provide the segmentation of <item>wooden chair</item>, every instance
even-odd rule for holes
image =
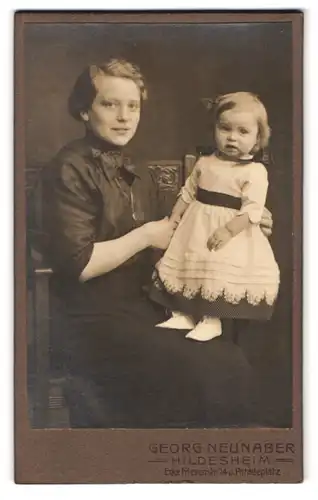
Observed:
[[[32,401],[30,408],[31,425],[36,428],[55,427],[68,427],[68,413],[64,395],[64,390],[66,378],[63,366],[54,366],[54,351],[52,354],[52,339],[59,334],[58,330],[62,322],[56,321],[56,317],[62,314],[58,310],[56,297],[52,294],[51,283],[53,272],[42,256],[38,242],[41,237],[42,220],[41,187],[37,173],[39,168],[28,170],[28,220],[28,251],[30,304],[29,313],[30,348],[29,373],[29,397]],[[169,214],[174,203],[178,192],[185,179],[190,173],[196,160],[195,155],[186,155],[183,161],[154,161],[148,162],[148,167],[153,170],[157,178],[160,191],[161,203],[165,214]]]

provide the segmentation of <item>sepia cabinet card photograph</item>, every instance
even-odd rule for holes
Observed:
[[[19,483],[290,483],[302,482],[302,141],[303,13],[299,11],[157,12],[20,12],[15,13],[15,384],[15,481]]]

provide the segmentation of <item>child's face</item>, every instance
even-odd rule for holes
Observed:
[[[215,136],[217,148],[223,153],[230,157],[237,158],[241,158],[246,155],[250,154],[257,141],[259,131],[257,121],[254,114],[252,112],[239,110],[234,108],[223,112],[219,117],[219,119],[216,125]]]

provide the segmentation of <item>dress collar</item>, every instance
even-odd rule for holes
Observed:
[[[222,154],[217,150],[216,149],[215,155],[219,158],[223,159],[227,161],[233,162],[234,164],[245,165],[249,164],[254,161],[254,160],[253,156],[247,157],[249,158],[239,159],[235,159],[235,160],[229,156],[226,156],[226,155],[222,153]]]
[[[122,176],[123,172],[133,177],[140,177],[136,166],[131,162],[130,158],[124,155],[123,148],[109,143],[97,137],[88,131],[86,135],[85,140],[89,145],[91,156],[95,159],[100,159],[101,164],[109,180],[112,180]]]

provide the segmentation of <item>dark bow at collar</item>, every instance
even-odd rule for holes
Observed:
[[[110,180],[121,177],[125,174],[134,177],[136,176],[139,177],[136,167],[131,161],[130,158],[123,155],[122,151],[119,150],[102,151],[96,148],[92,148],[92,154],[94,158],[100,158],[103,169]]]

